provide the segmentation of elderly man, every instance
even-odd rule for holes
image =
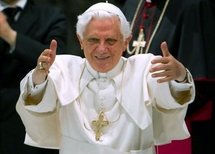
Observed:
[[[80,44],[86,58],[69,55],[56,55],[57,42],[53,40],[50,45],[50,49],[44,50],[38,59],[36,68],[28,73],[21,83],[21,94],[17,104],[17,110],[22,119],[27,131],[25,143],[35,146],[51,148],[59,148],[61,154],[83,154],[87,153],[94,154],[129,154],[133,153],[144,154],[155,154],[155,150],[154,145],[169,143],[171,140],[182,139],[189,137],[189,133],[187,130],[184,119],[188,105],[192,102],[195,96],[195,90],[191,74],[186,68],[169,53],[167,45],[164,41],[161,45],[161,49],[163,53],[163,57],[150,54],[132,56],[127,59],[122,57],[122,54],[125,50],[131,38],[130,26],[120,9],[109,3],[97,3],[85,11],[82,15],[78,16],[77,29],[77,33]]]

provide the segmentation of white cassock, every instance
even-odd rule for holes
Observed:
[[[162,83],[158,84],[156,80],[152,78],[149,72],[151,65],[151,61],[155,56],[151,54],[133,56],[127,59],[122,57],[116,68],[107,73],[99,73],[92,69],[86,60],[72,55],[58,55],[50,70],[46,83],[32,89],[32,78],[31,80],[32,71],[21,81],[21,93],[17,105],[17,110],[26,128],[27,133],[25,143],[33,146],[51,148],[60,148],[60,154],[155,154],[154,145],[158,145],[168,143],[172,140],[184,139],[190,136],[184,120],[188,104],[194,100],[195,94],[195,90],[191,75],[189,73],[189,83],[179,83],[172,81],[169,83]],[[95,128],[91,122],[97,119],[101,111],[103,111],[105,119],[109,124],[100,130],[99,138],[96,139]],[[190,91],[190,97],[184,105],[179,105],[171,94],[172,91],[180,91],[185,90]],[[40,98],[42,93],[43,97],[39,105],[24,105],[27,97],[29,93],[36,96],[35,99]],[[43,89],[46,87],[45,91],[36,88]]]

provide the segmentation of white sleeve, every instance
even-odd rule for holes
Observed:
[[[187,82],[184,82],[180,83],[175,81],[175,80],[170,81],[170,86],[171,88],[174,92],[179,91],[185,91],[190,90],[193,85],[194,87],[194,82],[191,74],[188,69],[186,69],[187,73]]]
[[[33,74],[31,74],[28,79],[28,84],[27,82],[29,93],[30,94],[32,95],[30,96],[34,96],[39,95],[44,91],[46,86],[47,81],[46,79],[43,83],[36,85],[33,84],[32,75]]]

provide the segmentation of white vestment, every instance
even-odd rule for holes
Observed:
[[[190,136],[184,120],[188,104],[194,100],[195,94],[195,88],[191,77],[190,83],[178,83],[174,81],[158,84],[156,79],[152,78],[149,69],[152,66],[151,61],[155,56],[151,54],[133,56],[127,59],[123,57],[116,67],[108,73],[99,73],[91,68],[86,59],[70,55],[58,55],[50,70],[45,87],[46,87],[42,100],[38,105],[25,105],[25,99],[29,89],[29,82],[32,72],[28,73],[21,83],[21,93],[17,105],[17,110],[26,128],[27,133],[25,143],[34,146],[50,148],[60,148],[60,154],[143,154],[154,154],[154,145],[166,144],[173,140],[184,139]],[[101,136],[99,140],[95,140],[95,133],[91,122],[97,119],[100,109],[104,110],[106,120],[109,121],[109,125],[103,128]],[[171,89],[178,90],[190,90],[191,98],[183,105],[179,105],[171,94]]]

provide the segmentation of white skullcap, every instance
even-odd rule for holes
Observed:
[[[125,19],[125,17],[121,10],[117,7],[114,5],[107,2],[100,2],[98,3],[97,3],[88,8],[84,13],[84,14],[90,12],[95,12],[100,10],[103,11],[109,12],[118,16]]]
[[[100,2],[98,3],[97,3],[88,8],[84,13],[78,16],[78,21],[76,25],[76,29],[77,35],[78,33],[80,37],[83,38],[83,33],[85,29],[87,24],[93,17],[98,15],[99,17],[100,13],[101,12],[102,12],[101,15],[108,17],[115,15],[118,16],[119,19],[121,24],[120,23],[122,33],[124,38],[126,38],[130,36],[131,34],[130,26],[129,23],[120,9],[116,6],[110,3]],[[110,13],[111,14],[110,16],[106,14],[105,15],[104,14],[104,12]]]

